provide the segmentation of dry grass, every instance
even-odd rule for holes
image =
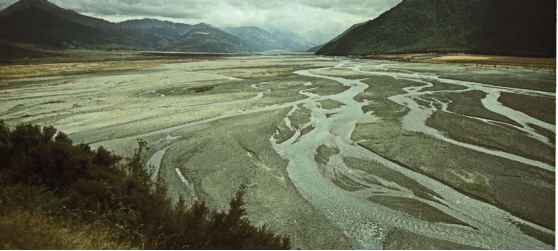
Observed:
[[[471,63],[476,64],[499,65],[524,66],[530,67],[551,68],[555,68],[556,62],[556,58],[545,58],[523,57],[500,56],[488,55],[455,54],[457,55],[447,55],[435,57],[429,60],[433,62],[446,63]]]
[[[114,239],[110,229],[102,226],[93,226],[67,223],[55,218],[39,213],[22,210],[14,210],[0,216],[0,249],[86,249],[129,249],[133,248],[130,243],[125,243]]]
[[[453,54],[425,53],[407,53],[405,54],[387,54],[371,55],[366,58],[376,59],[391,60],[410,62],[435,63],[453,63],[500,66],[518,66],[552,70],[556,68],[556,58],[519,57],[490,55],[468,54],[463,53]]]
[[[4,63],[0,64],[0,80],[39,77],[45,77],[61,75],[68,75],[92,73],[100,73],[134,70],[156,67],[162,64],[178,62],[189,62],[211,58],[216,58],[220,56],[212,56],[193,54],[171,54],[165,55],[151,54],[134,51],[109,51],[87,50],[62,50],[51,51],[38,49],[28,45],[17,45],[17,47],[26,48],[30,50],[45,55],[40,57],[28,57],[9,60]]]
[[[145,60],[141,61],[125,61],[89,62],[67,63],[36,64],[26,65],[22,64],[18,65],[0,65],[0,80],[5,79],[16,79],[38,77],[44,77],[60,75],[68,75],[105,72],[112,72],[151,68],[156,67],[168,61],[162,60]]]

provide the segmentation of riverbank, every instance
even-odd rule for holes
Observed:
[[[129,156],[139,137],[151,146],[145,157],[149,160],[148,170],[153,177],[163,177],[168,183],[169,194],[175,198],[182,196],[188,201],[204,199],[212,209],[227,209],[232,189],[242,184],[247,184],[247,209],[250,220],[258,225],[267,224],[272,230],[290,237],[295,248],[328,249],[399,247],[451,249],[461,247],[488,248],[550,248],[554,243],[554,160],[543,153],[555,150],[553,139],[555,132],[548,104],[555,100],[555,76],[552,72],[520,67],[477,68],[459,64],[408,63],[394,61],[301,56],[250,56],[172,63],[109,74],[103,72],[42,79],[0,81],[0,86],[9,86],[0,92],[0,117],[10,125],[26,122],[55,126],[68,133],[75,142],[104,146],[122,156]]]
[[[551,71],[556,70],[556,58],[524,57],[503,56],[493,55],[465,54],[467,53],[444,54],[434,53],[411,53],[407,54],[382,54],[365,56],[365,58],[369,59],[390,60],[406,62],[445,64],[449,63],[456,64],[463,64],[474,65],[478,67],[525,67]]]

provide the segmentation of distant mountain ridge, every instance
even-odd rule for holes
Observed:
[[[7,41],[14,42],[28,43],[60,48],[72,48],[76,47],[85,48],[136,48],[140,47],[145,48],[150,48],[149,39],[141,39],[140,42],[137,38],[142,36],[131,31],[121,29],[119,26],[104,20],[81,15],[76,12],[61,8],[45,0],[21,0],[0,12],[0,39]]]
[[[155,41],[157,49],[162,50],[178,51],[197,52],[219,52],[223,53],[236,52],[249,52],[253,50],[248,44],[240,38],[208,24],[202,23],[194,25],[157,20],[158,19],[140,19],[136,20],[130,20],[119,23],[123,28],[157,37]]]
[[[189,24],[177,23],[146,18],[147,19],[141,19],[127,20],[117,24],[127,29],[150,33],[162,39],[167,39],[169,40],[176,39],[187,32],[193,27]]]
[[[285,46],[277,40],[275,36],[269,32],[264,30],[257,27],[229,27],[224,29],[227,32],[236,36],[244,39],[250,47],[258,51],[265,51],[279,49],[285,49]]]
[[[177,51],[201,51],[206,52],[210,51],[219,52],[251,52],[253,50],[245,41],[238,37],[221,30],[208,24],[202,23],[192,26],[190,30],[179,37],[177,41],[166,48]]]
[[[168,51],[229,53],[234,52],[259,52],[276,49],[297,49],[304,50],[312,46],[299,43],[296,36],[281,37],[256,27],[251,27],[249,31],[243,32],[227,32],[208,24],[202,23],[194,25],[150,19],[131,20],[118,23],[113,23],[102,19],[86,16],[71,10],[64,9],[46,0],[20,0],[0,12],[0,41],[31,44],[43,47],[65,49],[69,48],[155,50]],[[240,31],[245,28],[232,28],[228,31]]]
[[[556,0],[538,0],[534,1],[512,0],[403,0],[400,4],[373,20],[352,27],[343,34],[323,46],[317,53],[325,55],[361,55],[395,53],[422,52],[464,52],[490,54],[526,56],[542,56],[553,57],[556,52]]]
[[[229,27],[224,30],[243,39],[250,47],[255,49],[258,51],[285,50],[300,51],[304,51],[316,45],[304,40],[295,34],[273,31],[264,30],[258,27],[248,26],[242,27]]]

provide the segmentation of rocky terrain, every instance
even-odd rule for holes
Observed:
[[[234,190],[241,184],[247,185],[247,204],[250,221],[258,225],[266,224],[276,231],[289,236],[295,248],[469,249],[550,249],[554,247],[555,177],[555,72],[518,67],[476,67],[472,65],[419,63],[298,56],[261,56],[256,57],[231,57],[153,65],[121,72],[18,78],[0,81],[0,118],[10,125],[26,122],[55,126],[68,133],[74,141],[103,146],[122,155],[132,155],[137,138],[145,139],[150,147],[147,167],[152,177],[163,177],[169,185],[169,192],[176,198],[179,194],[191,201],[202,198],[213,208],[225,208]]]

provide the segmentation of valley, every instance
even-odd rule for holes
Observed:
[[[51,72],[45,76],[11,72],[13,77],[0,80],[0,119],[12,126],[23,122],[54,126],[69,134],[75,142],[103,146],[120,155],[131,156],[140,138],[149,144],[146,167],[153,179],[161,177],[167,182],[170,194],[176,199],[183,196],[188,203],[202,198],[213,208],[226,208],[230,197],[241,184],[248,186],[247,207],[250,220],[257,225],[265,224],[275,231],[289,236],[295,248],[322,249],[455,249],[550,249],[554,247],[555,211],[555,74],[547,69],[516,67],[480,67],[464,64],[407,63],[383,60],[301,56],[241,56],[142,61],[134,65],[119,65],[123,70],[111,71],[85,65],[82,72],[72,71],[62,74],[58,67],[75,68],[71,65],[27,65],[32,73],[42,72],[30,67],[44,67]],[[16,67],[11,66],[3,70],[15,71]]]

